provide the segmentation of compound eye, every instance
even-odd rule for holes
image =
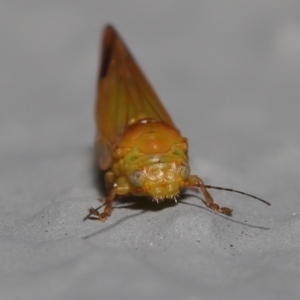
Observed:
[[[186,180],[190,175],[190,167],[186,164],[180,164],[179,168],[179,172],[183,180]]]
[[[129,179],[132,184],[132,185],[137,186],[138,186],[138,187],[142,185],[143,178],[144,176],[143,171],[139,170],[134,170],[131,174],[130,172]]]

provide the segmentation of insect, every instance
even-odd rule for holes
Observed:
[[[219,189],[239,193],[256,199],[270,206],[267,201],[246,193],[231,189],[207,185],[197,175],[190,175],[190,169],[188,159],[188,140],[182,136],[146,78],[121,38],[113,27],[109,25],[104,28],[102,51],[102,56],[99,77],[95,115],[97,129],[96,148],[98,163],[101,170],[105,171],[105,183],[109,194],[103,200],[105,206],[103,212],[99,213],[97,209],[90,208],[88,213],[103,222],[111,215],[113,208],[113,203],[116,198],[130,195],[151,197],[155,201],[159,202],[170,199],[177,201],[183,191],[189,188],[194,189],[200,189],[205,199],[206,206],[216,212],[231,216],[232,209],[225,207],[220,207],[213,199],[207,189]]]

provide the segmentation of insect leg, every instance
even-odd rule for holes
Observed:
[[[112,189],[109,194],[104,200],[105,205],[104,209],[102,213],[99,213],[98,210],[95,209],[91,207],[89,210],[90,215],[93,215],[99,218],[99,221],[103,222],[111,215],[113,208],[113,202],[116,196],[116,193],[114,189]]]
[[[205,199],[207,207],[208,207],[214,211],[217,212],[222,213],[228,216],[231,216],[232,210],[232,209],[225,207],[218,207],[220,206],[216,203],[214,201],[212,197],[208,191],[207,190],[204,183],[203,182],[200,177],[193,175],[195,176],[190,176],[188,179],[188,183],[190,187],[197,186],[195,187],[199,187]]]

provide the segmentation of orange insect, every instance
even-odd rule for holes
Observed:
[[[159,202],[169,199],[176,201],[180,196],[181,192],[188,188],[200,188],[207,206],[214,211],[230,216],[232,210],[226,207],[220,207],[213,199],[206,188],[220,189],[246,195],[270,205],[270,203],[249,194],[230,189],[206,185],[197,175],[190,175],[190,170],[187,152],[188,148],[187,139],[182,136],[139,67],[122,40],[113,27],[108,25],[104,30],[102,56],[97,94],[96,110],[95,114],[97,127],[96,148],[99,166],[101,170],[105,171],[105,181],[108,191],[108,196],[104,199],[105,207],[102,213],[91,207],[88,215],[93,215],[103,222],[111,215],[113,208],[113,201],[118,197],[131,195],[151,197],[155,201]]]

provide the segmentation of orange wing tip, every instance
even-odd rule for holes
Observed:
[[[102,51],[102,55],[100,71],[100,78],[102,78],[106,76],[109,66],[111,59],[112,50],[114,43],[117,38],[119,38],[117,33],[115,29],[111,25],[107,25],[104,30],[103,32]]]
[[[115,28],[111,25],[107,25],[104,29],[103,31],[102,46],[102,55],[100,71],[100,79],[106,76],[111,61],[111,57],[114,52],[114,48],[118,48],[118,53],[123,55],[131,57],[131,59],[133,59],[131,54],[125,43],[120,36]]]

